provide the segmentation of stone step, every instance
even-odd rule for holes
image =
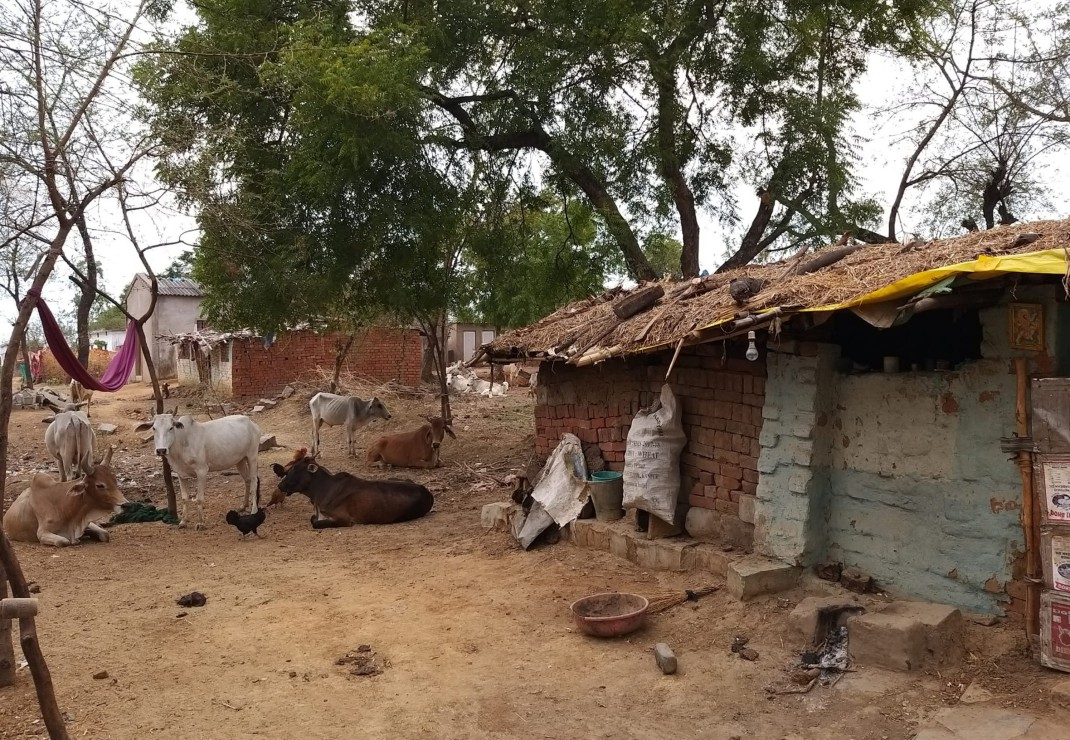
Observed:
[[[916,671],[958,664],[963,657],[965,625],[962,613],[957,609],[948,605],[919,602],[896,601],[881,610],[850,618],[847,623],[849,635],[849,650],[852,657],[858,664],[900,671]]]

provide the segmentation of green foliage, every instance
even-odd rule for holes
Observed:
[[[125,329],[127,322],[127,317],[117,308],[98,296],[93,305],[88,326],[90,331],[97,331],[106,330],[117,331]]]
[[[532,323],[565,303],[603,290],[606,275],[621,270],[619,250],[599,230],[598,221],[588,205],[574,200],[564,202],[544,192],[539,198],[513,203],[501,221],[477,232],[467,242],[463,257],[467,278],[464,300],[455,310],[460,321],[489,324],[498,327],[516,327]]]
[[[672,236],[659,231],[654,231],[647,235],[643,244],[643,250],[652,267],[659,276],[680,277],[680,260],[682,248],[682,244]]]

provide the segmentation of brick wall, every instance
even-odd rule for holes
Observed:
[[[233,343],[231,387],[234,397],[256,397],[276,393],[295,379],[306,378],[321,368],[329,373],[333,368],[337,351],[335,343],[347,341],[345,335],[329,334],[319,335],[308,330],[284,334],[266,350],[261,339],[237,341]],[[407,385],[419,384],[422,345],[419,331],[406,329],[377,328],[368,330],[356,338],[342,370],[380,381],[394,380]]]
[[[745,345],[730,345],[712,344],[685,349],[677,360],[671,383],[683,410],[683,427],[689,441],[680,458],[683,489],[691,505],[715,510],[727,516],[738,518],[741,498],[755,494],[758,479],[757,464],[765,388],[765,359],[750,363],[742,357]],[[639,408],[650,404],[660,389],[673,353],[668,351],[651,355],[612,360],[594,366],[579,368],[561,363],[543,363],[539,372],[535,413],[537,454],[544,458],[552,452],[564,432],[572,432],[584,442],[597,443],[610,470],[623,470],[627,434],[632,419]]]

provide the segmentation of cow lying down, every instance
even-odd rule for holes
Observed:
[[[127,502],[117,485],[114,475],[109,468],[113,449],[109,447],[103,458],[82,479],[60,482],[45,473],[37,474],[31,479],[30,484],[10,506],[3,518],[3,528],[9,539],[25,542],[34,542],[61,547],[77,544],[82,536],[87,533],[102,542],[108,542],[108,533],[93,521],[118,513]]]
[[[357,524],[389,524],[417,519],[427,514],[433,506],[434,498],[428,489],[411,481],[399,480],[372,480],[362,479],[345,472],[332,473],[317,463],[313,457],[303,456],[303,449],[298,458],[285,467],[276,463],[271,467],[279,478],[278,488],[287,496],[296,493],[303,493],[309,497],[316,511],[311,520],[313,528],[348,527]]]

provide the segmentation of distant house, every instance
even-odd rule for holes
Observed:
[[[106,350],[110,352],[117,352],[123,345],[126,334],[125,330],[98,330],[90,332],[89,337],[90,347]]]
[[[178,371],[176,347],[167,337],[196,331],[204,326],[200,313],[200,306],[203,294],[200,284],[187,278],[158,278],[158,300],[154,311],[145,327],[145,334],[149,339],[150,351],[158,376],[162,378],[176,377]],[[133,316],[141,316],[147,311],[151,302],[151,283],[148,274],[139,273],[135,277],[126,297],[126,308]],[[134,377],[149,380],[143,366],[143,358],[139,352],[134,371]]]
[[[181,382],[205,383],[218,391],[239,398],[255,398],[276,393],[295,380],[329,376],[340,348],[348,341],[348,335],[337,333],[319,333],[310,329],[289,331],[277,337],[262,337],[249,330],[223,333],[205,329],[176,335],[168,339],[177,353],[177,375]],[[418,385],[421,366],[422,339],[418,330],[410,328],[372,327],[359,332],[349,352],[342,370],[358,376],[377,381],[394,381],[408,385]]]
[[[494,327],[476,324],[455,323],[450,325],[447,341],[447,362],[452,363],[458,361],[468,362],[480,347],[493,341],[498,333]]]

